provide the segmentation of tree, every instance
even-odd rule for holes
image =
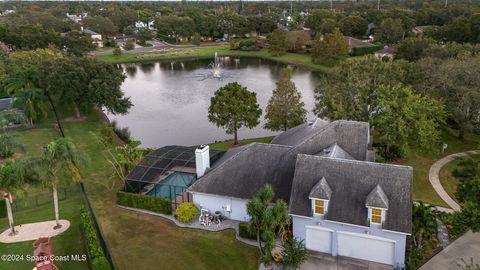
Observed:
[[[20,70],[5,81],[5,89],[7,94],[12,95],[15,99],[14,106],[23,109],[28,121],[28,125],[31,127],[38,120],[45,118],[47,114],[47,107],[43,90],[38,87],[36,72],[31,68]]]
[[[426,205],[421,201],[413,205],[412,218],[412,227],[413,232],[412,236],[415,246],[421,248],[423,247],[423,243],[425,239],[429,239],[436,234],[437,230],[437,226],[435,211],[435,206],[431,205]]]
[[[402,26],[402,21],[399,19],[386,18],[381,22],[379,27],[375,31],[375,40],[381,42],[391,45],[395,44],[402,40],[404,36],[404,30]]]
[[[64,104],[73,104],[74,106],[77,118],[81,116],[80,111],[81,108],[88,110],[95,106],[101,108],[105,108],[112,113],[118,113],[122,114],[127,113],[132,104],[129,98],[125,97],[120,87],[123,82],[125,77],[121,70],[113,65],[105,63],[89,58],[72,58],[59,59],[43,63],[41,76],[45,89],[53,94]]]
[[[274,56],[278,56],[285,53],[288,49],[287,36],[284,30],[278,28],[273,31],[269,37],[269,52]]]
[[[305,260],[307,255],[307,250],[304,243],[304,240],[299,241],[297,238],[292,238],[283,243],[282,248],[283,246],[282,257],[282,265],[287,269],[298,269],[302,264]]]
[[[312,59],[314,63],[327,65],[328,66],[332,66],[338,62],[346,58],[348,54],[348,45],[339,29],[335,27],[333,33],[326,33],[323,37],[317,36],[314,42],[312,53]]]
[[[103,35],[111,33],[115,33],[118,32],[118,27],[115,25],[113,23],[109,18],[101,16],[88,16],[82,20],[82,24],[86,26],[88,28],[96,32],[103,34]]]
[[[400,148],[401,153],[412,147],[424,150],[432,150],[439,143],[440,137],[440,127],[444,122],[445,115],[443,105],[437,101],[429,97],[414,93],[411,87],[405,87],[400,85],[392,86],[387,86],[381,85],[377,97],[378,111],[374,112],[373,123],[380,135],[380,141],[386,144],[385,155],[390,155],[389,146],[394,145]]]
[[[305,104],[301,100],[301,93],[296,88],[295,83],[291,80],[292,74],[292,69],[288,67],[283,70],[277,83],[277,87],[273,91],[273,93],[267,105],[265,118],[267,121],[265,128],[275,131],[285,131],[306,121],[306,111],[304,108]]]
[[[305,31],[300,30],[296,31],[291,31],[286,34],[287,45],[289,51],[296,52],[302,50],[310,39],[310,35]]]
[[[440,100],[444,101],[447,109],[449,119],[455,123],[459,130],[459,138],[463,139],[466,132],[468,132],[479,125],[478,120],[480,116],[480,92],[478,88],[480,84],[480,57],[470,57],[465,59],[452,59],[444,60],[428,58],[420,60],[418,64],[420,75],[415,86],[418,92],[425,93]]]
[[[257,102],[256,93],[248,91],[247,89],[236,82],[233,82],[219,88],[211,99],[208,114],[209,121],[220,127],[226,128],[227,134],[234,134],[234,145],[238,145],[238,140],[237,131],[244,126],[251,129],[259,124],[259,118],[262,112]]]
[[[398,52],[397,57],[405,59],[409,61],[416,61],[423,57],[428,49],[432,47],[434,44],[433,40],[426,38],[410,37],[400,42],[397,48]]]
[[[260,253],[261,259],[263,262],[268,263],[272,260],[271,252],[275,245],[275,240],[276,236],[275,232],[277,228],[282,226],[289,221],[287,204],[281,199],[278,199],[274,204],[272,201],[275,195],[272,186],[267,184],[259,190],[255,196],[247,203],[247,212],[250,217],[249,225],[249,229],[251,232],[256,234],[257,241]]]
[[[15,151],[21,150],[25,149],[24,148],[23,144],[19,141],[18,134],[16,133],[9,132],[5,132],[0,134],[0,158],[4,159],[12,157],[14,155]]]
[[[345,61],[335,68],[326,76],[321,79],[319,84],[315,89],[315,99],[316,101],[314,111],[319,117],[333,120],[344,119],[369,122],[373,124],[373,114],[379,110],[377,100],[379,85],[395,85],[401,83],[408,84],[410,80],[409,77],[412,73],[412,64],[401,60],[385,62],[375,57],[368,57],[368,58]]]
[[[77,57],[85,56],[89,52],[95,50],[96,45],[92,43],[92,40],[90,36],[78,31],[73,31],[66,33],[62,40],[62,46],[68,55],[79,56]]]
[[[140,29],[137,34],[137,39],[139,44],[142,45],[146,45],[146,42],[152,40],[153,38],[153,33],[148,29]]]
[[[155,18],[155,26],[157,30],[157,36],[164,39],[174,39],[178,44],[180,37],[184,37],[191,36],[194,32],[195,25],[193,21],[190,17],[168,16],[163,16]]]
[[[50,186],[53,191],[54,208],[55,212],[56,225],[54,229],[62,228],[59,222],[59,214],[57,188],[57,186],[63,182],[69,183],[73,181],[80,181],[81,177],[79,166],[79,163],[83,160],[80,153],[72,142],[65,138],[59,138],[46,145],[43,149],[43,155],[37,162],[37,171],[41,178],[45,186]]]
[[[350,15],[341,19],[339,22],[342,33],[348,36],[361,36],[365,35],[366,31],[367,31],[368,23],[365,19],[360,16],[356,15]]]
[[[121,51],[120,47],[117,46],[113,51],[113,55],[117,57],[121,55],[122,53],[122,49]]]

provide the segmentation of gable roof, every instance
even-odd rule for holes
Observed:
[[[388,198],[384,192],[380,185],[377,184],[374,189],[370,192],[366,199],[366,206],[369,207],[375,207],[387,209],[389,208],[389,202]]]
[[[330,200],[332,192],[332,191],[325,178],[324,176],[312,189],[309,195],[309,198],[313,198],[326,200]]]
[[[332,191],[327,213],[324,219],[344,223],[368,226],[368,212],[365,205],[368,196],[377,185],[381,186],[385,194],[389,199],[389,207],[383,229],[407,233],[411,233],[412,195],[412,185],[413,173],[411,167],[351,160],[339,159],[301,154],[297,156],[296,166],[289,206],[289,214],[311,217],[312,212],[309,194],[320,178],[328,179],[328,183]]]
[[[353,160],[355,159],[336,143],[334,143],[334,144],[326,148],[322,151],[317,154],[317,155],[321,156],[337,158],[344,159],[349,159]]]
[[[293,177],[295,170],[295,163],[298,154],[309,154],[313,155],[336,143],[346,148],[353,158],[364,160],[367,155],[369,135],[369,128],[368,123],[349,121],[337,121],[329,123],[319,120],[313,123],[306,123],[289,130],[277,136],[271,144],[253,143],[230,150],[207,171],[205,175],[198,179],[188,190],[192,192],[206,193],[245,199],[250,199],[258,190],[266,184],[271,184],[275,192],[275,200],[280,198],[288,202],[290,198]]]

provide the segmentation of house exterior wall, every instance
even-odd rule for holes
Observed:
[[[208,209],[212,214],[216,211],[221,211],[224,216],[230,219],[240,221],[248,221],[249,219],[246,208],[247,200],[229,197],[210,194],[196,193],[191,192],[193,199],[194,204],[198,207]]]
[[[292,216],[293,234],[295,237],[306,241],[306,226],[316,226],[320,225],[320,227],[327,228],[333,231],[332,242],[332,255],[337,256],[338,254],[337,231],[349,232],[354,233],[364,234],[368,231],[370,235],[389,239],[395,242],[394,267],[404,267],[406,246],[406,235],[402,233],[389,232],[377,227],[367,227],[345,224],[325,220],[319,216],[315,216],[312,218],[296,216]]]

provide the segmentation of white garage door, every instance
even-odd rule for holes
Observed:
[[[316,226],[306,226],[306,248],[310,250],[327,253],[331,253],[332,247],[332,235],[333,231],[329,229]]]
[[[395,242],[392,240],[369,235],[354,233],[337,231],[338,251],[338,255],[350,257],[392,265],[393,265],[394,259]]]

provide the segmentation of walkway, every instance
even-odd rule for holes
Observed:
[[[439,196],[446,202],[449,207],[455,211],[459,211],[462,209],[457,202],[450,197],[441,184],[439,177],[439,173],[442,167],[448,163],[456,159],[470,155],[475,154],[480,154],[480,150],[474,150],[470,151],[462,152],[449,155],[437,161],[430,167],[429,174],[429,180],[431,184]],[[444,210],[449,211],[449,209],[439,208],[439,210],[444,211]]]
[[[300,270],[392,270],[394,267],[387,265],[353,258],[338,256],[332,256],[328,254],[322,253],[311,252],[305,261],[300,268]]]
[[[67,220],[60,220],[60,224],[63,226],[59,229],[53,229],[56,223],[53,219],[53,221],[49,221],[33,223],[23,224],[15,226],[14,228],[18,233],[12,236],[9,235],[11,231],[9,228],[0,234],[0,242],[5,243],[13,243],[27,241],[32,241],[37,239],[41,237],[53,237],[62,233],[67,230],[70,226],[70,222]]]
[[[474,262],[480,264],[480,260],[479,256],[480,252],[480,233],[474,233],[469,231],[451,244],[446,248],[436,255],[420,268],[419,270],[447,270],[462,269],[457,265],[462,263],[462,259],[469,263],[472,257]]]

